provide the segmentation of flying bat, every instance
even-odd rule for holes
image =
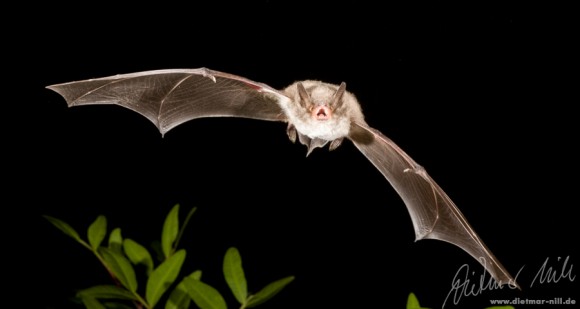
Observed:
[[[413,223],[416,239],[434,239],[449,242],[464,250],[481,263],[499,285],[508,284],[517,286],[516,282],[482,241],[453,202],[425,170],[391,140],[365,122],[361,107],[354,95],[346,90],[346,83],[336,85],[312,80],[298,81],[281,90],[242,77],[205,68],[193,69],[173,69],[148,71],[53,85],[46,87],[62,95],[69,106],[96,104],[116,104],[130,109],[148,118],[160,131],[163,135],[173,128],[189,120],[204,117],[239,117],[287,123],[286,133],[292,142],[298,141],[307,147],[307,153],[327,145],[331,151],[339,147],[345,138],[351,141],[362,153],[384,176],[404,201]]]

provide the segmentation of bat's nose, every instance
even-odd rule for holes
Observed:
[[[327,120],[331,118],[332,114],[332,113],[331,109],[325,106],[316,106],[312,111],[312,117],[317,120]]]

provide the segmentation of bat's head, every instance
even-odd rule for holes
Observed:
[[[301,136],[306,136],[311,140],[317,141],[317,147],[336,140],[340,140],[348,136],[352,121],[362,120],[363,116],[358,103],[353,95],[346,91],[346,84],[344,83],[337,85],[311,80],[304,80],[306,81],[297,82],[287,87],[284,91],[285,95],[291,100],[291,104],[287,104],[286,115],[288,118],[288,123],[292,125]],[[304,143],[311,148],[311,142]],[[337,146],[341,142],[337,142],[333,145]]]
[[[309,91],[307,91],[302,82],[297,82],[297,89],[299,96],[300,105],[308,111],[312,119],[320,121],[326,121],[332,119],[335,111],[343,105],[343,98],[346,88],[346,83],[343,82],[336,90],[332,88],[327,84],[321,84],[310,87]]]

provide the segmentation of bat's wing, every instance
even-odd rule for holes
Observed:
[[[189,120],[202,117],[238,117],[285,122],[286,118],[279,104],[283,100],[288,99],[285,95],[267,85],[253,81],[231,74],[201,68],[199,69],[178,69],[149,71],[53,85],[47,87],[63,96],[70,106],[93,104],[115,104],[128,108],[141,114],[154,123],[163,134],[180,124]]]
[[[449,197],[445,193],[426,172],[426,171],[393,142],[378,131],[369,127],[365,124],[353,123],[349,137],[355,145],[387,179],[404,201],[410,214],[416,235],[416,240],[427,239],[436,239],[451,243],[463,249],[480,262],[500,285],[508,283],[517,286],[515,281],[484,244]]]

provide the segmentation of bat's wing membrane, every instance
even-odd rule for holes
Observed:
[[[387,179],[404,201],[410,214],[416,235],[416,240],[427,239],[436,239],[451,243],[463,249],[480,262],[500,285],[507,284],[517,285],[515,281],[499,262],[474,231],[460,211],[445,193],[426,172],[426,171],[393,142],[378,131],[369,127],[365,124],[354,123],[349,137],[355,145]]]
[[[281,106],[291,100],[282,93],[264,84],[256,82],[231,74],[200,68],[202,69],[178,69],[149,71],[54,85],[47,87],[63,96],[70,106],[94,104],[116,104],[138,112],[155,124],[163,134],[182,123],[196,118],[207,117],[239,117],[275,121],[287,121]],[[349,137],[357,147],[387,179],[402,198],[411,216],[417,239],[437,239],[451,243],[461,248],[477,259],[500,284],[508,283],[516,285],[514,280],[476,234],[453,202],[420,166],[386,136],[362,123],[353,123]]]
[[[130,109],[143,115],[156,125],[163,134],[180,124],[192,119],[204,117],[239,117],[275,121],[286,121],[285,115],[278,103],[286,97],[280,92],[264,84],[256,82],[234,75],[203,68],[199,69],[178,69],[149,71],[53,85],[47,87],[63,96],[70,106],[93,104],[116,104]]]

